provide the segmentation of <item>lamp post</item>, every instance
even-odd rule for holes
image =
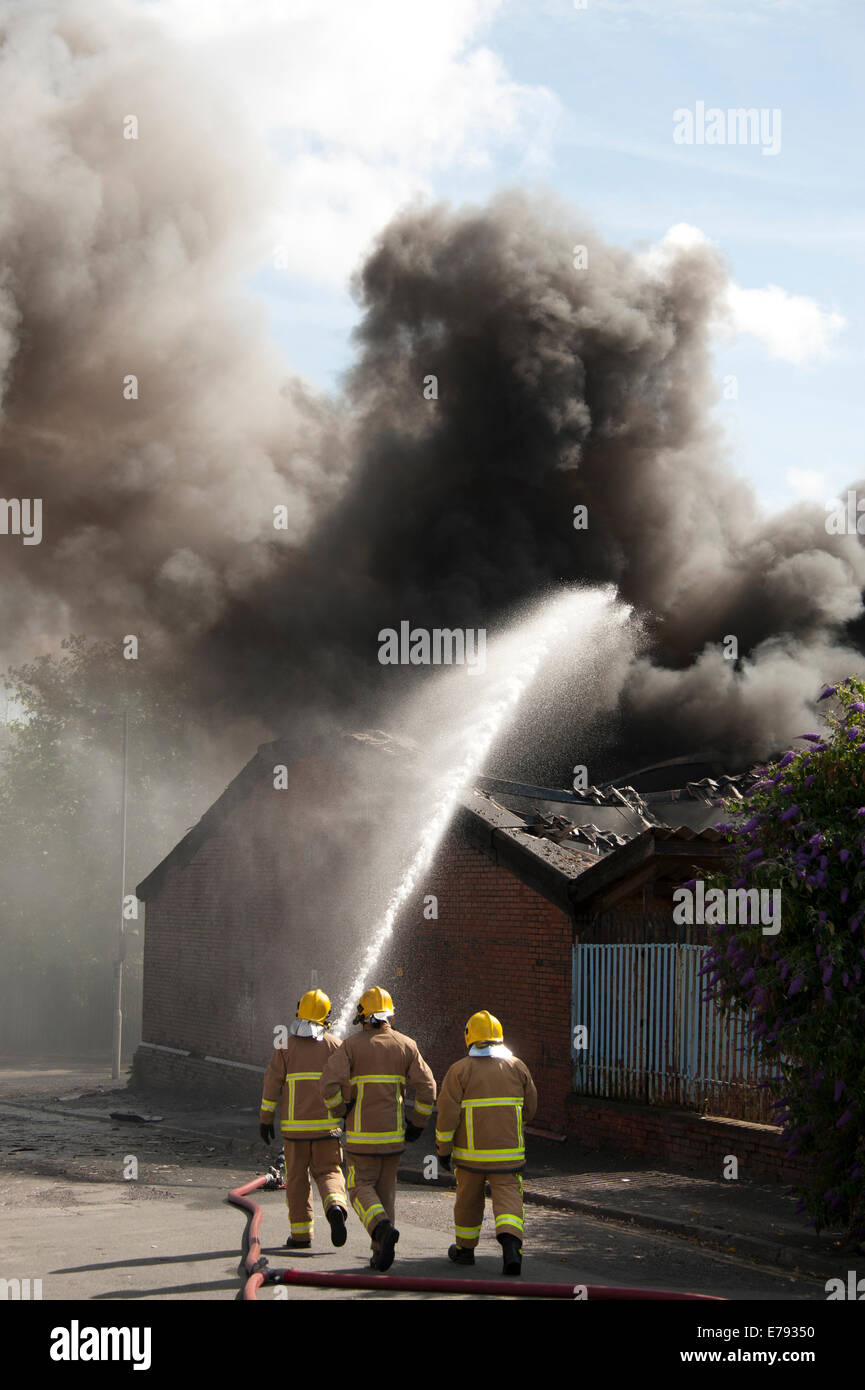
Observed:
[[[120,890],[117,953],[114,968],[114,1022],[112,1079],[119,1079],[121,1070],[122,1038],[122,994],[123,966],[126,944],[124,926],[123,906],[125,894],[127,814],[128,713],[124,707],[123,715],[122,764],[121,819],[120,844]]]

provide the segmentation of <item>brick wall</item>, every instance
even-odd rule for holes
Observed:
[[[722,1172],[725,1156],[733,1155],[738,1159],[740,1177],[768,1177],[788,1182],[805,1173],[805,1166],[795,1156],[785,1158],[777,1127],[746,1122],[699,1116],[690,1112],[573,1095],[568,1098],[567,1130],[574,1139],[588,1147],[651,1158],[695,1169]]]
[[[291,768],[289,789],[275,790],[271,776],[264,777],[203,844],[186,867],[170,867],[157,897],[146,904],[144,987],[142,1037],[146,1041],[241,1062],[266,1064],[275,1026],[292,1022],[299,993],[308,987],[312,968],[324,969],[343,949],[342,917],[338,907],[352,869],[350,859],[337,863],[326,834],[310,834],[309,802],[315,802],[325,770],[311,760]]]
[[[261,1096],[264,1068],[247,1069],[166,1052],[142,1044],[134,1056],[132,1081],[136,1088],[156,1094],[186,1092],[198,1102],[251,1107],[255,1109],[254,1123],[257,1128],[257,1113]]]
[[[245,817],[234,816],[200,848],[192,863],[185,868],[171,868],[157,900],[147,904],[143,1018],[143,1038],[148,1041],[246,1062],[258,1061],[263,1046],[256,1036],[256,1016],[267,1011],[267,976],[261,965],[279,951],[279,932],[286,916],[281,883],[272,852],[262,848],[258,831],[267,814],[263,792],[258,790],[245,806]]]
[[[285,995],[290,981],[307,981],[310,964],[317,963],[324,986],[355,964],[356,945],[347,957],[344,932],[336,931],[336,915],[322,906],[322,897],[351,890],[331,864],[292,862],[292,810],[299,798],[260,785],[199,850],[188,867],[170,869],[157,899],[147,904],[143,1036],[146,1041],[205,1055],[257,1064],[266,1062],[273,1023],[291,1021],[296,1000]],[[469,1014],[485,1007],[502,1019],[509,1045],[530,1066],[539,1090],[538,1126],[563,1130],[570,1084],[571,927],[569,917],[474,848],[450,834],[370,980],[389,987],[397,1003],[396,1026],[416,1037],[439,1082],[450,1064],[465,1054],[463,1031]],[[199,1085],[204,1079],[179,1063],[142,1051],[137,1060],[137,1075]],[[423,917],[423,896],[438,896],[438,919]]]
[[[426,874],[411,909],[404,913],[378,975],[394,995],[397,1009],[396,1026],[415,1037],[440,1083],[449,1065],[465,1055],[464,1030],[468,1017],[477,1010],[487,1009],[502,1021],[507,1044],[530,1067],[540,1095],[536,1126],[558,1130],[564,1129],[571,1086],[570,1039],[572,925],[569,916],[452,832],[444,841],[432,871]],[[430,894],[438,896],[438,919],[428,920],[423,917],[423,897]]]

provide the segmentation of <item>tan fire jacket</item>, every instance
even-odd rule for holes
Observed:
[[[330,1055],[321,1076],[320,1093],[333,1117],[346,1115],[346,1150],[358,1153],[393,1154],[403,1150],[406,1120],[404,1096],[407,1082],[415,1087],[415,1101],[411,1117],[412,1123],[423,1129],[431,1113],[436,1094],[436,1085],[433,1075],[412,1039],[396,1031],[386,1021],[376,1028],[365,1024],[362,1033],[349,1037],[338,1050]]]
[[[339,1135],[339,1129],[323,1104],[319,1090],[319,1080],[326,1062],[341,1046],[339,1040],[326,1033],[320,1038],[290,1035],[285,1048],[275,1050],[265,1075],[260,1115],[260,1123],[272,1123],[281,1097],[280,1126],[283,1139],[317,1139]]]
[[[523,1124],[533,1119],[537,1106],[537,1093],[528,1067],[502,1047],[496,1055],[469,1055],[452,1065],[445,1078],[439,1095],[436,1134],[438,1155],[451,1154],[456,1167],[484,1171],[514,1171],[523,1167],[525,1160]]]

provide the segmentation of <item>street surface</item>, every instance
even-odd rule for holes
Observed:
[[[148,1123],[112,1120],[108,1112],[135,1110],[124,1080],[107,1082],[104,1063],[43,1064],[30,1059],[24,1064],[3,1064],[0,1075],[0,1278],[42,1280],[43,1300],[234,1300],[242,1289],[241,1251],[246,1215],[226,1202],[227,1191],[265,1172],[280,1150],[265,1148],[255,1136],[258,1113],[238,1114],[225,1134],[187,1128],[175,1117]],[[826,1300],[824,1280],[796,1275],[699,1245],[695,1241],[585,1215],[528,1204],[526,1210],[525,1280],[627,1286],[709,1294],[733,1300]],[[489,1205],[474,1270],[453,1266],[445,1255],[452,1238],[453,1191],[401,1182],[397,1192],[397,1226],[401,1233],[392,1274],[485,1279],[501,1277],[500,1249],[495,1240]],[[317,1271],[368,1272],[368,1238],[351,1212],[347,1246],[334,1250],[316,1193],[316,1244],[309,1253],[280,1249],[289,1232],[283,1192],[253,1194],[263,1208],[262,1247],[272,1269],[304,1264]],[[261,1289],[260,1300],[380,1298],[378,1291],[271,1287]],[[408,1299],[451,1296],[395,1293],[386,1297]]]
[[[31,1171],[10,1171],[8,1150],[0,1161],[0,1277],[42,1278],[44,1299],[234,1299],[241,1285],[238,1271],[245,1216],[224,1201],[227,1190],[266,1170],[262,1146],[254,1145],[245,1168],[216,1154],[184,1158],[169,1153],[168,1135],[155,1162],[142,1163],[139,1181],[70,1179],[59,1175],[65,1145],[55,1125],[26,1118],[27,1149],[17,1159],[32,1157]],[[637,1286],[714,1294],[728,1299],[825,1299],[824,1285],[711,1252],[686,1241],[568,1213],[528,1205],[524,1277],[536,1281]],[[474,1270],[456,1269],[445,1256],[452,1239],[452,1192],[400,1184],[397,1196],[397,1224],[401,1234],[393,1272],[414,1275],[498,1278],[501,1272],[500,1252],[487,1216]],[[256,1196],[263,1208],[262,1246],[272,1268],[308,1262],[316,1270],[368,1272],[368,1239],[351,1213],[348,1244],[341,1250],[334,1250],[316,1197],[316,1246],[312,1252],[289,1252],[278,1248],[289,1232],[283,1193],[266,1191]],[[69,1164],[93,1163],[88,1144],[117,1152],[102,1159],[117,1171],[131,1150],[144,1148],[144,1136],[94,1121],[88,1137],[86,1122],[77,1123]],[[259,1298],[378,1298],[378,1292],[316,1289],[262,1289]],[[21,1120],[0,1105],[3,1137]],[[159,1137],[148,1127],[146,1145],[155,1146]],[[391,1297],[414,1298],[432,1296],[397,1293]]]

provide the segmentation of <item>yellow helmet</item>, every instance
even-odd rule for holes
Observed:
[[[503,1031],[500,1020],[485,1010],[474,1013],[466,1024],[465,1033],[466,1047],[468,1048],[475,1044],[483,1044],[491,1042],[501,1043],[503,1039]]]
[[[297,1009],[297,1018],[311,1022],[322,1024],[326,1022],[331,1011],[331,1002],[328,996],[320,989],[314,989],[306,992],[299,1001]]]
[[[357,1006],[357,1013],[353,1023],[367,1022],[371,1019],[382,1020],[393,1016],[394,1010],[393,1000],[389,993],[380,987],[376,986],[367,989],[361,998]]]

